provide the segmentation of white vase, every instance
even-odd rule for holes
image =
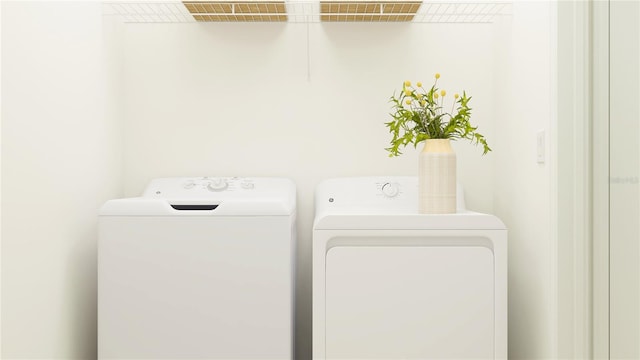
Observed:
[[[451,146],[449,139],[431,139],[425,141],[424,147],[419,156],[419,185],[418,194],[419,212],[422,214],[447,214],[456,212],[456,156]]]

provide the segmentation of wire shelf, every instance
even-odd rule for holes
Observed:
[[[430,1],[426,2],[414,1],[308,1],[222,1],[208,2],[168,0],[162,1],[133,1],[103,1],[103,14],[109,16],[117,16],[127,23],[186,23],[209,22],[261,22],[274,21],[298,23],[337,22],[388,22],[409,21],[415,23],[492,23],[497,17],[511,14],[511,1]],[[203,8],[201,4],[212,4],[228,6],[230,10],[215,10],[211,8]],[[285,6],[268,7],[264,4],[281,3]],[[199,11],[190,6],[191,12],[187,7],[191,4],[197,4]],[[246,11],[247,6],[252,6],[256,11]]]

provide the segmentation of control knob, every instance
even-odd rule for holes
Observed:
[[[250,190],[255,188],[255,186],[253,182],[246,181],[242,181],[240,184],[241,188],[243,189]]]
[[[228,182],[224,179],[218,178],[214,179],[211,179],[207,186],[208,190],[213,191],[222,191],[228,188]]]
[[[399,184],[395,183],[386,183],[382,186],[381,190],[384,196],[387,197],[391,198],[397,196],[399,192]]]
[[[193,180],[189,180],[183,184],[183,188],[186,189],[191,189],[195,187],[196,185],[196,184]]]

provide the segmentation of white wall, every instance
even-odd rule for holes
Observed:
[[[385,151],[390,137],[384,125],[390,110],[388,99],[405,79],[430,83],[435,72],[441,72],[440,84],[451,94],[465,89],[472,95],[473,119],[492,145],[497,142],[494,126],[494,35],[492,25],[412,24],[310,24],[308,45],[306,24],[127,24],[125,31],[125,195],[138,196],[151,178],[166,176],[236,175],[241,176],[280,176],[293,178],[298,187],[298,248],[297,301],[298,359],[310,359],[311,277],[310,260],[314,187],[323,179],[331,177],[378,175],[416,175],[417,152],[412,149],[399,158],[389,159]],[[469,208],[489,212],[493,211],[492,170],[493,154],[481,157],[481,149],[459,141],[455,146],[458,156],[459,180],[465,185]]]
[[[547,153],[546,164],[536,163],[536,131],[543,129],[547,131],[547,148],[556,128],[555,109],[553,99],[555,92],[555,62],[553,14],[555,3],[550,1],[518,1],[513,4],[512,17],[503,19],[510,24],[511,31],[500,33],[502,47],[495,49],[498,59],[495,70],[497,82],[496,100],[495,147],[494,167],[495,175],[493,187],[495,213],[505,222],[509,230],[509,359],[545,359],[554,358],[556,353],[556,288],[555,239],[552,234],[551,217],[555,215],[555,204],[552,200],[552,168],[556,155]]]
[[[442,73],[440,84],[450,92],[465,89],[472,95],[473,118],[495,151],[482,158],[480,149],[461,141],[457,145],[459,179],[466,188],[467,203],[472,210],[497,213],[510,228],[510,311],[510,358],[552,358],[553,348],[553,246],[550,234],[550,167],[535,163],[535,133],[539,128],[554,129],[551,110],[550,2],[514,3],[513,16],[493,25],[419,24],[272,24],[126,24],[123,29],[108,23],[103,30],[125,41],[121,54],[113,38],[107,38],[104,54],[99,5],[93,3],[2,3],[2,267],[2,358],[94,358],[95,352],[95,213],[105,198],[137,196],[153,177],[210,175],[287,176],[298,183],[298,356],[304,360],[310,355],[310,249],[314,186],[324,178],[342,176],[416,174],[417,151],[408,150],[401,158],[389,159],[383,149],[390,139],[383,123],[389,119],[388,97],[406,79],[429,84],[434,72]],[[117,100],[125,101],[120,114]]]
[[[2,245],[2,355],[2,359],[91,359],[96,357],[96,216],[98,207],[107,199],[122,195],[120,142],[122,136],[115,113],[117,106],[113,91],[107,89],[105,62],[103,51],[102,6],[97,2],[20,2],[2,1],[2,8]]]

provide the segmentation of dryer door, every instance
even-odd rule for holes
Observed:
[[[437,245],[373,246],[331,246],[326,255],[326,359],[494,359],[494,255],[490,248],[482,246],[446,246],[441,242]]]

